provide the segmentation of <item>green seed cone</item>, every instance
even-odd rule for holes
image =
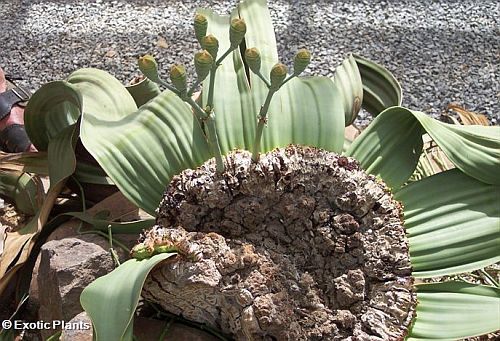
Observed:
[[[186,90],[187,88],[187,76],[185,67],[182,65],[173,65],[170,70],[170,78],[172,83],[175,87],[177,90],[181,91],[181,92]]]
[[[298,75],[302,73],[309,64],[311,59],[311,52],[306,49],[300,49],[295,56],[294,61],[294,75]]]
[[[230,28],[230,43],[232,48],[237,48],[243,39],[246,32],[246,24],[244,20],[239,18],[236,18],[231,21]]]
[[[157,254],[162,253],[175,252],[175,246],[169,243],[170,244],[162,245],[155,245],[154,248],[154,253]]]
[[[201,51],[196,53],[194,58],[195,68],[197,74],[198,80],[203,81],[208,75],[213,64],[214,60],[212,56],[208,51],[204,50]]]
[[[214,60],[215,58],[216,60],[219,47],[219,43],[216,37],[210,34],[202,38],[201,43],[202,48],[208,51],[212,56]]]
[[[154,252],[154,250],[143,243],[140,243],[132,248],[131,252],[131,256],[136,259],[140,260],[148,258],[152,256]]]
[[[271,88],[278,89],[283,82],[287,75],[287,68],[284,64],[280,63],[276,63],[278,64],[274,65],[270,72]]]
[[[196,37],[198,41],[201,45],[201,40],[206,34],[208,25],[208,21],[206,17],[204,15],[200,14],[196,14],[194,20],[194,28]]]
[[[254,47],[255,48],[252,48],[246,49],[245,54],[244,53],[245,60],[250,70],[256,74],[260,72],[261,64],[261,57],[260,53],[258,49]]]
[[[138,65],[140,70],[144,75],[146,77],[152,81],[157,83],[160,82],[158,74],[158,65],[156,61],[153,56],[149,55],[145,55],[145,56],[140,57],[138,61]]]

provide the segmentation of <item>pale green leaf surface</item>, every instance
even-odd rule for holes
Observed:
[[[73,83],[82,97],[83,109],[81,128],[81,138],[84,145],[122,192],[136,204],[152,214],[158,205],[165,187],[172,176],[187,168],[194,168],[209,158],[208,149],[199,125],[194,119],[189,107],[170,91],[165,91],[137,110],[133,99],[122,85],[111,75],[99,70],[88,69],[78,71],[70,76],[69,81]]]
[[[39,203],[43,197],[43,186],[36,176],[18,171],[0,171],[0,196],[12,199],[15,203],[16,208],[20,211],[28,215],[35,215],[39,207]],[[41,195],[41,199],[37,197]]]
[[[264,131],[260,152],[265,152],[280,146],[284,146],[291,143],[316,146],[329,150],[340,151],[343,144],[344,114],[343,100],[339,91],[330,79],[325,77],[306,77],[294,79],[281,88],[272,100],[268,116],[268,124]],[[254,74],[250,73],[250,82],[248,82],[240,53],[237,49],[232,55],[226,58],[217,72],[215,84],[214,106],[218,134],[222,152],[226,153],[235,148],[251,150],[257,122],[256,117],[267,93],[266,85]],[[247,22],[246,47],[258,47],[262,56],[262,73],[267,76],[273,65],[278,62],[274,33],[266,2],[262,0],[245,2],[240,5],[238,13],[233,12],[233,16],[238,14]],[[230,18],[219,16],[210,11],[198,10],[207,16],[209,23],[208,32],[213,34],[220,40],[220,51],[225,51],[229,45],[228,31]],[[203,91],[203,104],[207,101],[208,91]],[[209,79],[204,82],[204,90],[208,89]]]
[[[417,277],[427,277],[447,275],[475,270],[500,261],[500,207],[499,203],[500,193],[500,186],[489,185],[468,176],[457,169],[452,169],[410,184],[405,187],[395,194],[395,198],[403,203],[405,224],[410,245],[410,252],[413,269],[413,275]]]
[[[417,285],[417,315],[409,335],[408,341],[427,340],[454,340],[486,334],[498,330],[500,323],[500,290],[497,288],[471,284],[463,282],[438,283]]]
[[[133,202],[152,215],[158,205],[163,192],[171,177],[187,168],[194,168],[198,166],[209,158],[208,148],[198,123],[194,118],[189,108],[173,93],[166,91],[141,107],[138,111],[115,121],[104,122],[104,118],[100,118],[100,112],[84,111],[81,130],[81,137],[85,146],[115,183],[120,190]],[[92,101],[92,97],[88,97],[83,93],[84,100]]]
[[[74,72],[68,77],[68,81],[81,97],[81,111],[83,111],[83,115],[89,115],[87,119],[102,120],[101,122],[111,124],[115,121],[128,116],[137,109],[134,99],[126,89],[117,79],[106,72],[98,69],[84,68]]]
[[[455,125],[440,122],[420,112],[413,112],[415,116],[424,128],[455,166],[467,174],[486,183],[500,185],[500,126],[483,126]]]
[[[39,209],[44,198],[44,192],[43,185],[40,179],[35,175],[27,173],[22,173],[17,180],[13,197],[16,209],[28,215],[35,215]],[[7,174],[0,172],[0,183],[2,182],[1,178]]]
[[[55,81],[42,86],[31,98],[25,112],[25,122],[27,131],[33,143],[39,151],[45,151],[52,148],[51,157],[41,159],[38,152],[33,156],[28,155],[24,158],[17,160],[24,163],[27,171],[34,171],[38,173],[47,173],[46,167],[52,167],[51,174],[52,181],[68,176],[68,174],[56,175],[62,171],[60,164],[75,163],[74,146],[79,135],[75,130],[70,139],[68,133],[63,137],[59,136],[64,129],[73,129],[68,126],[74,126],[80,115],[82,100],[78,88],[66,81]],[[80,162],[76,168],[77,178],[85,182],[100,183],[100,184],[113,183],[106,176],[103,171],[94,166],[84,165]],[[65,138],[69,144],[50,141]]]
[[[50,182],[52,186],[65,179],[75,172],[76,164],[76,159],[74,150],[77,139],[77,124],[75,123],[64,128],[54,137],[50,139],[48,146],[48,165]]]
[[[48,147],[50,139],[55,137],[65,128],[75,123],[80,115],[81,102],[81,98],[78,92],[72,85],[65,81],[56,81],[45,84],[33,94],[25,110],[25,124],[26,130],[32,142],[39,151],[46,151]]]
[[[76,108],[81,112],[80,137],[84,146],[127,198],[152,214],[158,205],[162,194],[171,177],[187,168],[195,168],[210,157],[204,136],[189,107],[170,91],[165,91],[138,109],[131,95],[119,81],[104,71],[93,69],[82,69],[71,74],[67,82],[59,82],[49,87],[42,87],[34,96],[42,104],[33,103],[32,125],[35,131],[44,131],[46,122],[53,122],[52,116],[59,117],[59,128],[46,128],[58,132],[69,126],[68,121],[76,120],[73,110],[63,110],[63,108]],[[109,182],[100,173],[80,167],[77,175],[97,183]],[[39,145],[48,145],[48,137],[41,133]],[[67,114],[71,119],[61,119]],[[45,97],[50,100],[42,101]]]
[[[400,84],[388,70],[382,66],[358,55],[354,55],[361,77],[363,86],[363,108],[369,112],[374,116],[376,116],[387,108],[394,106],[400,106],[402,99],[402,90]]]
[[[97,279],[84,289],[80,297],[80,303],[91,319],[94,327],[94,335],[97,341],[117,340],[124,341],[131,341],[133,318],[145,280],[150,271],[160,262],[176,254],[174,253],[163,253],[141,261],[134,259],[129,260],[121,265],[110,273]]]
[[[345,153],[348,149],[352,143],[352,141],[346,138],[345,137],[343,146],[342,151],[342,153],[345,154]]]
[[[344,112],[345,116],[345,126],[348,126],[354,122],[361,108],[363,101],[363,86],[362,79],[355,59],[352,55],[343,61],[341,65],[336,68],[334,77],[333,78],[334,83],[340,91],[340,97],[343,101]]]
[[[380,176],[393,188],[397,188],[404,184],[414,171],[422,150],[422,135],[425,130],[429,134],[455,166],[470,176],[489,184],[500,184],[500,131],[500,127],[457,126],[440,122],[420,112],[412,111],[402,107],[393,107],[386,110],[378,116],[374,120],[350,146],[346,154],[355,157],[368,172]]]
[[[422,135],[423,131],[417,121],[413,119],[408,115],[403,115],[393,114],[389,109],[375,118],[372,122],[352,143],[347,150],[346,154],[355,158],[359,161],[364,169],[368,172],[375,175],[380,175],[385,182],[392,188],[397,188],[404,184],[413,173],[421,153],[423,144],[422,139]]]

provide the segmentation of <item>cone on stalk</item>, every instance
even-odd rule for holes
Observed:
[[[202,51],[196,53],[195,56],[194,60],[196,73],[199,81],[203,81],[208,75],[213,64],[214,60],[211,54],[206,50],[202,50]]]

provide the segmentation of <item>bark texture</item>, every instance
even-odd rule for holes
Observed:
[[[228,169],[224,174],[216,174],[214,160],[209,161],[196,170],[187,170],[173,178],[158,209],[157,225],[143,235],[141,242],[146,246],[175,245],[179,251],[179,257],[160,266],[149,275],[142,296],[159,304],[168,311],[217,328],[239,340],[402,340],[414,315],[416,303],[407,242],[402,224],[402,209],[382,182],[361,170],[356,160],[314,148],[290,146],[262,155],[258,164],[252,163],[250,153],[237,150],[226,157]]]

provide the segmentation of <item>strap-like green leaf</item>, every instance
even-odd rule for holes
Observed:
[[[26,130],[32,142],[39,151],[46,151],[48,147],[50,139],[58,135],[60,131],[76,122],[80,115],[81,102],[81,98],[77,90],[70,83],[63,81],[54,81],[46,84],[33,94],[25,110],[25,124]]]
[[[187,105],[170,91],[165,91],[135,112],[119,118],[108,117],[106,112],[100,111],[84,110],[81,126],[81,139],[86,148],[93,156],[126,197],[149,213],[153,214],[161,198],[162,193],[172,176],[187,168],[194,168],[198,166],[209,158],[208,148],[200,127]],[[81,91],[84,103],[92,103],[90,107],[97,106],[100,100],[100,93],[87,93],[85,87]],[[110,86],[109,90],[120,91],[118,86]],[[88,75],[90,83],[93,76]],[[121,90],[126,91],[122,86]]]
[[[94,229],[99,230],[107,233],[110,228],[113,234],[139,234],[145,229],[151,228],[155,224],[155,219],[146,219],[133,221],[123,222],[118,222],[101,219],[92,216],[87,213],[81,212],[67,212],[60,215],[61,216],[70,216],[76,218],[93,226]]]
[[[15,202],[16,209],[28,215],[35,215],[43,199],[44,192],[43,189],[43,185],[37,176],[19,171],[0,171],[0,196],[9,198]],[[0,243],[4,243],[2,239]]]
[[[343,104],[345,117],[345,126],[348,126],[354,122],[361,108],[363,101],[363,85],[361,75],[355,59],[352,55],[345,59],[341,65],[336,68],[333,80],[340,92],[340,98],[342,98],[344,102]]]
[[[132,341],[132,336],[133,316],[138,303],[143,285],[147,276],[154,266],[164,260],[176,254],[174,253],[163,253],[141,261],[134,259],[129,260],[121,265],[110,273],[97,279],[87,287],[83,291],[80,297],[80,302],[92,321],[94,329],[94,336],[97,341],[115,340]]]
[[[76,164],[76,159],[74,150],[77,139],[77,124],[75,123],[64,128],[55,137],[50,139],[48,146],[48,162],[49,174],[51,186],[65,179],[75,172]]]
[[[361,77],[363,85],[363,108],[375,116],[386,109],[393,106],[400,106],[402,99],[402,90],[400,84],[388,70],[382,66],[358,55],[354,55]]]
[[[82,69],[71,74],[67,82],[55,82],[43,87],[35,93],[27,121],[31,123],[38,145],[46,149],[49,144],[49,136],[41,132],[45,130],[58,132],[74,123],[81,112],[80,137],[85,147],[125,195],[136,204],[152,214],[157,207],[165,187],[172,176],[187,168],[194,168],[210,158],[208,148],[200,127],[189,107],[170,91],[166,91],[144,105],[138,110],[132,97],[123,85],[114,77],[103,71],[92,69]],[[78,178],[100,183],[110,182],[98,170],[79,167]],[[67,151],[64,157],[69,157],[74,154]],[[53,162],[55,168],[60,162]],[[53,129],[51,121],[56,125]]]
[[[439,276],[472,271],[494,263],[500,261],[500,207],[497,202],[500,195],[500,186],[489,185],[465,175],[457,169],[453,169],[410,184],[395,194],[395,198],[403,202],[405,225],[409,239],[411,260],[413,268],[413,275],[417,277],[426,277]]]
[[[92,119],[101,124],[110,124],[115,121],[128,116],[137,109],[134,99],[122,84],[114,77],[104,71],[86,68],[75,71],[67,79],[74,90],[75,88],[81,99],[80,111],[88,117],[81,117],[87,121]],[[82,125],[82,131],[86,128]]]
[[[500,184],[500,133],[500,127],[470,126],[457,126],[440,122],[427,116],[423,113],[409,110],[402,107],[392,107],[380,114],[372,123],[352,144],[348,149],[347,154],[356,158],[366,170],[373,174],[380,175],[391,187],[396,188],[405,183],[414,170],[420,156],[422,148],[422,134],[425,130],[439,146],[454,165],[468,175],[486,183],[495,184]]]
[[[340,92],[330,79],[325,77],[305,77],[294,79],[281,88],[273,98],[269,111],[268,124],[264,131],[261,147],[263,152],[292,143],[317,146],[329,150],[338,151],[342,150],[343,140],[344,116],[343,99]],[[215,83],[214,106],[218,134],[222,152],[226,153],[234,148],[251,149],[256,127],[256,117],[267,93],[267,88],[257,76],[250,72],[248,81],[240,53],[237,49],[232,55],[226,58],[217,72]],[[262,73],[268,76],[272,67],[278,60],[273,27],[265,0],[241,2],[238,13],[234,12],[233,16],[239,15],[244,18],[247,24],[247,32],[245,37],[246,47],[256,47],[260,50],[262,58]],[[219,50],[224,52],[229,46],[229,17],[220,16],[210,11],[203,10],[202,13],[207,16],[209,24],[208,31],[217,37],[220,45]],[[204,84],[203,103],[207,102],[209,78]]]
[[[500,290],[496,288],[460,282],[444,282],[446,283],[422,284],[417,286],[417,316],[411,329],[408,341],[429,340],[454,340],[486,334],[498,330],[500,323]]]
[[[43,168],[52,167],[51,174],[52,182],[59,180],[53,178],[63,170],[61,164],[75,163],[74,147],[79,134],[76,128],[68,128],[70,126],[75,127],[75,124],[81,113],[82,101],[78,88],[66,81],[55,81],[42,86],[31,98],[25,111],[25,119],[26,129],[33,143],[39,151],[47,151],[52,143],[52,149],[58,148],[49,153],[48,159],[40,158],[45,154],[36,153],[32,156],[28,154],[23,158],[18,158],[18,162],[26,165],[26,170],[44,174],[48,171]],[[106,184],[113,182],[105,178],[106,174],[97,167],[84,164],[80,162],[76,166],[77,178],[85,182]],[[67,142],[50,142],[55,139],[61,139],[60,133],[65,129],[71,129],[71,138],[65,136]],[[57,177],[58,179],[71,175],[65,174]]]
[[[500,142],[500,127],[498,126],[456,125],[443,123],[433,119],[421,112],[414,112],[415,116],[421,124],[454,165],[468,175],[486,183],[500,185]]]
[[[374,120],[352,143],[347,150],[346,154],[352,156],[358,160],[366,171],[376,175],[380,175],[387,184],[393,188],[399,188],[413,173],[420,156],[422,149],[422,137],[423,130],[416,120],[408,115],[401,115],[393,114],[389,109],[374,119]]]
[[[139,206],[153,215],[166,185],[172,176],[187,168],[194,168],[209,158],[208,149],[199,125],[194,119],[189,107],[170,91],[166,91],[137,110],[134,101],[125,88],[114,77],[103,71],[92,69],[84,69],[73,73],[68,79],[78,91],[82,99],[82,116],[80,136],[84,145],[124,194]]]

